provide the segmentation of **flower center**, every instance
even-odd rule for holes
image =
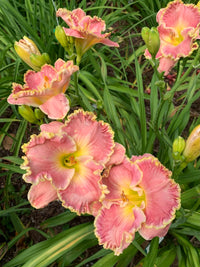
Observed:
[[[127,209],[129,210],[136,206],[143,208],[144,208],[143,206],[145,202],[145,195],[143,189],[139,187],[135,187],[134,190],[129,188],[122,190],[121,197],[121,201],[122,199],[123,203],[127,203]]]
[[[177,25],[176,29],[176,33],[172,31],[173,32],[168,33],[170,34],[164,38],[166,42],[172,45],[176,46],[180,44],[184,39],[184,38],[181,33],[183,29],[181,29],[183,28],[179,26],[179,28]]]
[[[68,156],[64,156],[62,160],[63,166],[68,167],[66,168],[70,168],[74,167],[74,166],[77,162],[74,156],[75,155],[66,155]]]

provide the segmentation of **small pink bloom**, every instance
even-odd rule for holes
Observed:
[[[175,0],[175,1],[168,3],[167,7],[160,10],[157,15],[158,29],[159,34],[160,38],[160,48],[156,56],[160,61],[159,70],[160,72],[164,71],[166,76],[171,69],[177,62],[181,57],[186,57],[192,54],[194,50],[198,49],[198,44],[194,41],[200,38],[199,34],[200,24],[200,12],[197,6],[193,4],[185,4],[180,0]],[[145,54],[148,58],[149,56],[148,50],[146,51]]]
[[[71,36],[76,38],[75,43],[77,51],[81,54],[79,55],[82,56],[89,48],[98,43],[101,43],[110,46],[118,47],[119,45],[115,42],[112,41],[108,39],[111,33],[106,33],[102,34],[103,30],[104,32],[106,28],[105,22],[101,19],[95,16],[93,17],[86,15],[84,11],[83,10],[79,8],[72,11],[63,8],[59,8],[56,14],[58,16],[56,17],[61,17],[66,23],[69,27],[70,28],[64,28],[65,33],[67,36]]]
[[[31,70],[27,71],[24,77],[25,82],[24,86],[19,84],[13,83],[13,90],[11,94],[8,98],[8,101],[10,104],[23,105],[38,107],[46,114],[52,119],[60,119],[64,118],[69,110],[69,104],[68,100],[64,94],[67,89],[69,85],[71,75],[79,69],[78,66],[74,65],[72,61],[65,62],[61,59],[58,59],[55,63],[55,67],[46,64],[42,66],[41,71],[37,72]]]
[[[106,185],[109,192],[102,201],[102,206],[95,220],[95,232],[100,244],[103,244],[104,248],[112,249],[118,256],[131,243],[134,238],[136,231],[139,231],[142,236],[146,239],[151,239],[156,236],[164,236],[167,232],[171,222],[174,219],[176,210],[180,207],[180,190],[178,185],[170,178],[171,174],[159,161],[150,154],[138,157],[136,156],[131,159],[125,158],[121,164],[113,166],[109,171],[108,176],[104,175],[102,181]]]
[[[101,173],[107,161],[109,160],[114,148],[113,133],[109,125],[101,121],[96,121],[96,116],[92,113],[78,110],[71,114],[65,124],[58,122],[52,122],[41,126],[42,132],[38,135],[32,135],[30,142],[23,145],[22,149],[25,154],[24,162],[20,167],[26,171],[23,177],[25,181],[39,186],[40,181],[49,181],[57,191],[58,195],[64,206],[78,213],[89,213],[93,214],[94,205],[104,193],[105,186],[101,185]]]

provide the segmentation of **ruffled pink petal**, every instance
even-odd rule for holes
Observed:
[[[34,208],[38,209],[42,208],[46,206],[51,202],[58,199],[57,192],[57,191],[52,185],[50,181],[45,180],[43,181],[39,181],[39,183],[35,185],[32,185],[28,193],[28,199],[31,204]]]
[[[50,119],[63,119],[67,114],[70,108],[69,106],[69,102],[65,95],[62,93],[52,97],[43,104],[39,106],[40,109],[46,114],[47,114]]]
[[[19,84],[13,83],[13,90],[11,94],[7,99],[8,103],[12,104],[21,105],[25,105],[37,107],[42,104],[49,99],[50,95],[49,97],[50,94],[43,90],[36,90],[38,89],[32,90],[30,89],[25,86],[23,87]],[[50,89],[48,89],[48,91],[49,93]]]
[[[176,210],[180,208],[180,190],[179,185],[175,183],[173,179],[171,179],[171,172],[162,165],[158,160],[158,159],[149,154],[146,154],[140,157],[134,157],[130,160],[136,163],[139,167],[143,173],[143,177],[139,185],[143,189],[145,193],[146,203],[144,212],[146,217],[145,225],[148,227],[162,228],[169,224],[174,218]]]
[[[100,212],[97,216],[95,220],[95,233],[99,241],[99,244],[102,244],[104,248],[113,250],[117,256],[122,253],[124,249],[128,247],[133,240],[135,236],[135,232],[141,227],[141,225],[145,220],[145,216],[142,210],[137,207],[134,207],[131,212],[127,214],[124,208],[114,204],[108,209],[102,208]]]
[[[52,133],[56,134],[60,132],[58,131],[60,131],[62,126],[63,126],[65,125],[61,122],[55,121],[53,121],[47,124],[42,124],[40,127],[41,131],[44,132]]]
[[[53,182],[51,183],[58,189],[65,189],[70,182],[75,172],[75,168],[68,168],[64,165],[63,160],[65,157],[76,151],[76,146],[72,138],[66,135],[55,135],[52,133],[43,132],[37,136],[35,135],[32,136],[30,142],[22,146],[23,152],[27,155],[23,158],[24,162],[21,166],[21,168],[26,170],[26,174],[22,175],[25,181],[31,183],[36,184],[42,179],[46,179]]]
[[[111,156],[109,160],[106,164],[106,166],[116,165],[120,164],[123,160],[125,156],[125,151],[126,151],[124,146],[116,142],[115,143],[114,150],[112,155]]]
[[[54,79],[55,79],[56,75],[57,75],[57,71],[56,70],[53,66],[45,64],[46,65],[43,65],[40,72],[43,76],[43,79],[49,83]]]
[[[80,20],[80,22],[79,24],[82,29],[83,30],[87,30],[90,34],[92,33],[101,38],[102,35],[101,32],[105,31],[106,27],[105,22],[101,19],[95,16],[95,17],[86,16]]]
[[[42,72],[37,72],[30,70],[29,70],[25,73],[24,78],[24,80],[26,84],[29,89],[32,89],[39,90],[37,89],[42,88],[44,83],[43,76],[41,73]]]
[[[179,0],[177,1],[173,1],[168,4],[166,8],[162,9],[162,11],[157,17],[157,21],[159,21],[159,23],[164,23],[166,27],[179,28],[196,27],[199,25],[200,19],[200,13],[197,6],[192,4],[185,4],[181,1]]]
[[[56,13],[57,18],[58,17],[61,17],[69,27],[73,27],[71,28],[78,27],[79,25],[79,21],[86,15],[84,11],[83,10],[79,8],[72,11],[70,11],[64,8],[59,8]]]
[[[140,183],[142,178],[142,174],[140,170],[136,164],[131,164],[131,163],[128,158],[124,158],[123,162],[121,164],[114,166],[111,169],[110,168],[108,174],[106,168],[103,174],[103,178],[102,180],[103,184],[107,186],[109,193],[105,195],[105,199],[103,201],[103,205],[107,207],[108,209],[112,204],[113,203],[117,203],[122,205],[124,204],[123,195],[123,194],[132,189],[134,191],[138,189],[134,188]],[[133,203],[134,207],[135,203]]]
[[[147,228],[145,225],[145,223],[143,223],[141,229],[139,229],[139,232],[142,237],[147,240],[150,240],[157,236],[160,237],[164,237],[167,233],[169,229],[170,225],[169,223],[167,226],[166,226],[162,228],[158,229],[157,229],[153,227],[151,228]]]
[[[93,203],[98,201],[102,193],[100,185],[100,180],[101,176],[102,166],[96,163],[92,160],[85,157],[77,157],[76,159],[78,162],[78,167],[73,177],[73,178],[68,186],[65,190],[59,190],[59,197],[62,202],[63,206],[72,210],[76,212],[80,215],[82,213],[86,213],[93,214],[93,210],[91,210]]]
[[[158,71],[160,72],[164,72],[164,75],[167,75],[170,71],[175,65],[177,62],[177,61],[169,57],[163,57],[165,56],[159,58],[159,64]]]
[[[79,109],[69,116],[66,125],[63,129],[63,131],[68,133],[75,141],[78,147],[78,156],[84,155],[88,155],[92,156],[94,160],[102,164],[104,164],[109,160],[110,156],[113,152],[114,143],[113,138],[113,132],[109,124],[105,123],[102,121],[96,121],[96,117],[93,113],[89,112],[84,112],[83,110]]]
[[[70,60],[66,62],[60,58],[58,59],[57,59],[54,65],[56,70],[59,71],[64,68],[74,67],[73,66],[73,61]]]

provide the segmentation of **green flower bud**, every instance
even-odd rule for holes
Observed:
[[[182,155],[182,153],[185,147],[185,140],[180,136],[178,136],[174,141],[172,146],[173,152],[172,150],[172,155],[174,159],[174,160],[179,161],[183,161],[184,159]]]
[[[38,108],[37,107],[34,111],[34,114],[37,120],[38,119],[39,120],[44,118],[45,114]]]
[[[143,27],[141,33],[141,35],[146,45],[148,44],[149,40],[149,32],[151,30],[147,27]]]
[[[50,59],[48,54],[46,53],[41,54],[43,55],[38,55],[34,54],[30,55],[30,60],[33,65],[38,67],[39,69],[45,64],[46,64],[50,63]]]
[[[159,49],[160,45],[160,41],[159,34],[157,28],[153,27],[150,30],[148,27],[144,27],[142,30],[141,34],[143,39],[144,40],[148,50],[152,57],[152,58],[156,58],[155,57]]]
[[[59,25],[58,25],[55,30],[55,34],[56,38],[63,47],[66,48],[68,45],[68,39],[65,33],[63,28]]]
[[[35,124],[39,123],[39,122],[35,116],[35,115],[31,107],[26,105],[22,105],[18,107],[18,111],[21,116],[26,120],[29,122],[33,123],[37,123]]]
[[[180,136],[179,136],[174,140],[173,144],[172,148],[173,146],[173,152],[178,152],[180,154],[182,153],[185,147],[185,142],[184,138],[183,138]]]

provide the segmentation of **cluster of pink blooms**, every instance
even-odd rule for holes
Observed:
[[[194,50],[198,49],[198,45],[195,41],[200,38],[199,32],[200,28],[200,10],[198,6],[193,4],[185,4],[180,0],[176,0],[172,2],[169,2],[166,8],[162,8],[157,14],[158,29],[160,40],[160,48],[156,56],[157,59],[159,59],[159,64],[158,71],[161,72],[165,71],[165,75],[167,75],[181,57],[186,57],[192,54]],[[148,50],[146,50],[144,55],[148,58],[152,58]]]
[[[86,213],[95,216],[95,233],[98,238],[100,243],[106,248],[112,249],[118,255],[131,243],[134,238],[135,232],[138,231],[146,240],[151,239],[156,236],[165,236],[173,219],[174,219],[176,210],[180,208],[180,190],[178,186],[171,177],[171,172],[164,167],[154,156],[147,154],[140,156],[133,156],[130,160],[125,154],[125,148],[121,145],[114,142],[114,134],[109,124],[97,120],[94,114],[90,112],[85,112],[80,109],[72,113],[64,123],[54,121],[48,124],[41,125],[41,133],[38,135],[32,135],[29,143],[23,145],[22,149],[25,154],[24,161],[21,168],[27,171],[23,177],[25,181],[32,184],[31,188],[28,194],[28,198],[32,206],[36,208],[41,208],[45,206],[50,202],[56,200],[60,200],[63,206],[80,215]]]
[[[41,125],[41,133],[37,135],[32,135],[29,142],[22,146],[24,163],[20,167],[27,171],[23,176],[24,180],[32,185],[28,194],[28,198],[32,206],[36,208],[42,208],[52,201],[59,200],[63,206],[80,215],[86,213],[95,216],[95,233],[100,243],[106,248],[114,251],[117,256],[132,242],[137,230],[147,240],[151,239],[156,236],[165,236],[175,215],[176,210],[180,208],[180,188],[171,177],[171,172],[162,165],[159,160],[150,154],[146,154],[142,156],[133,156],[130,160],[125,154],[125,148],[114,141],[114,134],[109,124],[102,121],[98,121],[93,113],[78,109],[61,122],[55,121]],[[78,66],[74,65],[72,61],[65,62],[59,58],[53,66],[46,64],[37,72],[29,70],[24,77],[25,85],[13,84],[13,91],[8,99],[9,103],[19,105],[23,104],[38,107],[52,119],[64,119],[69,109],[69,103],[64,93],[69,85],[71,75],[78,70]],[[76,38],[75,44],[82,54],[94,44],[101,43],[111,46],[119,46],[107,38],[111,33],[101,34],[105,29],[105,24],[100,18],[87,16],[80,8],[71,12],[65,9],[59,9],[56,15],[63,18],[70,28],[64,30],[67,35]],[[158,16],[159,20],[165,21],[163,9]],[[176,5],[181,4],[177,0]]]

